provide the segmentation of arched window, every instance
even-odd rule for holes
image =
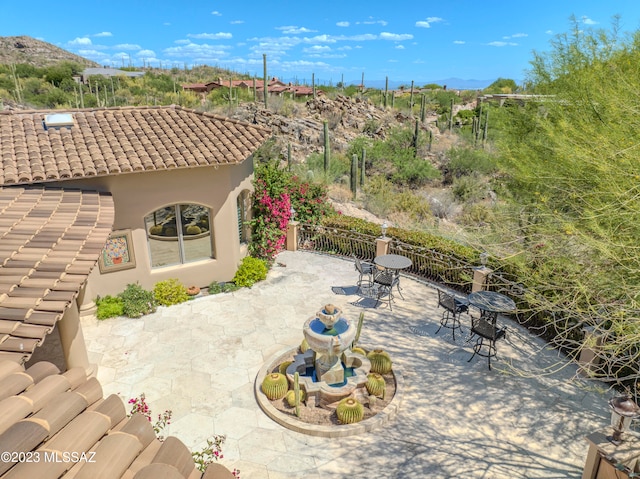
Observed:
[[[251,192],[248,190],[244,190],[237,196],[237,211],[238,225],[239,239],[241,244],[248,243],[250,239],[251,231],[250,225],[248,223],[251,217]]]
[[[149,242],[149,247],[151,266],[156,267],[186,263],[213,257],[213,251],[210,216],[210,210],[202,205],[192,204],[180,204],[165,207],[157,210],[145,217],[145,225]]]

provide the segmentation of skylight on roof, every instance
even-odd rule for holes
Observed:
[[[44,124],[45,129],[52,128],[56,128],[69,127],[73,126],[74,122],[73,115],[70,113],[56,113],[54,114],[45,115]]]

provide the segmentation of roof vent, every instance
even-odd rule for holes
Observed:
[[[56,129],[65,128],[69,128],[74,125],[74,121],[73,117],[71,113],[57,113],[53,114],[45,115],[45,118],[43,122],[44,129],[47,130],[50,128]]]

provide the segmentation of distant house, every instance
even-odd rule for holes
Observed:
[[[254,85],[254,79],[225,80],[220,77],[217,80],[206,83],[202,83],[186,84],[182,85],[184,90],[188,90],[200,93],[207,93],[215,89],[226,88],[243,88],[247,90],[253,89]],[[267,83],[269,92],[271,92],[272,88],[285,86],[286,84],[274,77]],[[261,91],[264,89],[264,80],[255,79],[255,84],[256,90]]]
[[[145,72],[133,71],[127,71],[118,69],[110,68],[91,68],[87,68],[81,72],[79,76],[74,77],[76,81],[81,83],[86,84],[91,76],[95,76],[97,75],[107,77],[111,77],[124,76],[134,78],[145,76]]]
[[[205,94],[209,93],[214,87],[216,85],[213,81],[208,83],[199,83],[183,84],[182,86],[183,90],[187,91],[191,91],[196,93]]]
[[[253,173],[252,154],[271,134],[258,126],[174,106],[170,107],[136,107],[58,111],[2,111],[0,115],[3,160],[0,164],[0,337],[0,357],[23,363],[59,321],[61,340],[68,366],[88,366],[78,317],[91,309],[94,297],[122,292],[127,284],[137,282],[149,290],[160,280],[176,278],[187,285],[207,286],[210,282],[231,280],[242,257],[247,254],[248,232],[245,223],[249,218]]]

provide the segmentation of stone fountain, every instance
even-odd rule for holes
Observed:
[[[294,375],[297,371],[300,376],[300,383],[307,393],[307,406],[314,406],[323,403],[331,403],[350,395],[357,387],[364,387],[371,367],[369,360],[362,355],[350,352],[350,347],[356,335],[356,327],[347,319],[341,316],[343,311],[329,303],[305,322],[303,328],[304,336],[310,348],[304,353],[296,355],[293,362],[285,371],[291,382]]]

